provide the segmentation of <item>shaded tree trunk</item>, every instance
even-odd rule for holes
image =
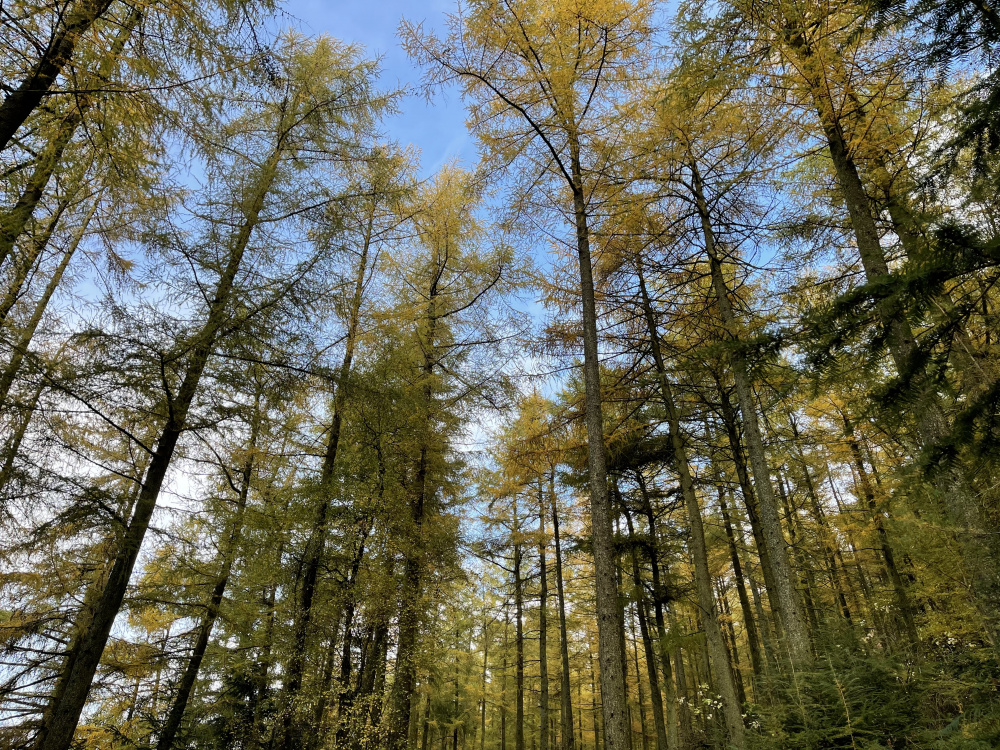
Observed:
[[[187,415],[198,391],[202,375],[213,352],[219,332],[226,320],[230,297],[253,229],[257,224],[267,195],[273,185],[279,160],[285,147],[284,116],[277,143],[261,171],[255,191],[245,210],[244,220],[231,246],[228,260],[210,301],[207,319],[193,341],[184,377],[170,405],[169,415],[158,436],[127,530],[115,556],[107,581],[103,584],[93,619],[76,632],[36,736],[34,750],[68,750],[79,718],[87,699],[92,681],[115,619],[124,599],[127,587],[163,483],[178,441],[187,424]]]

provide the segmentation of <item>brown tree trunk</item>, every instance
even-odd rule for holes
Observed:
[[[645,591],[641,578],[635,544],[635,532],[631,516],[625,508],[625,516],[631,544],[631,555],[633,586],[638,612],[639,633],[642,640],[648,681],[650,686],[650,699],[656,735],[657,750],[667,750],[668,746],[667,734],[655,657],[648,626],[648,613],[645,598]],[[637,679],[639,674],[637,665]]]
[[[677,410],[659,344],[659,337],[640,263],[636,263],[644,314],[647,325],[651,348],[657,372],[661,396],[666,412],[669,435],[689,524],[689,542],[694,564],[697,595],[711,659],[713,677],[721,696],[729,742],[734,748],[743,748],[745,744],[744,728],[741,708],[737,698],[715,606],[700,508],[691,474]]]
[[[519,541],[515,541],[513,551],[514,597],[515,611],[515,750],[525,750],[524,715],[524,644],[523,621],[523,595],[521,571],[522,561],[521,546]],[[514,521],[513,534],[520,535],[516,497],[514,503]]]
[[[590,246],[588,215],[578,141],[573,136],[570,140],[573,203],[582,297],[582,334],[584,345],[585,419],[587,434],[592,536],[598,633],[598,652],[602,690],[602,705],[607,750],[627,750],[630,734],[627,724],[627,706],[625,682],[624,645],[619,622],[620,616],[612,522],[609,498],[604,437],[595,292]]]
[[[919,646],[919,639],[913,616],[913,609],[904,579],[900,573],[895,558],[895,553],[885,527],[883,515],[876,502],[875,493],[868,476],[857,440],[854,435],[853,426],[846,414],[842,414],[846,437],[859,478],[861,493],[867,504],[879,541],[882,554],[894,593],[897,607],[904,632],[912,649]]]
[[[92,91],[84,91],[76,97],[69,112],[57,123],[55,130],[48,139],[23,190],[12,208],[0,214],[0,267],[2,267],[31,218],[61,160],[63,153],[90,109],[95,104],[96,94]],[[104,82],[114,69],[126,42],[138,22],[141,13],[134,9],[119,31],[108,54],[103,58],[95,74],[83,82],[84,88],[96,88]],[[0,107],[0,152],[8,142],[4,137],[5,126],[4,122],[5,110],[20,93],[15,92],[8,96]],[[23,279],[37,257],[30,255],[22,261],[19,277]],[[107,4],[107,0],[78,0],[77,6]]]
[[[48,305],[83,237],[96,209],[96,203],[84,220],[70,244],[63,253],[59,263],[53,272],[42,295],[35,304],[31,317],[20,331],[20,335],[14,344],[11,356],[0,377],[0,413],[4,412],[10,391],[27,354],[34,335]],[[0,319],[0,325],[4,320]]]
[[[664,677],[666,708],[665,720],[667,735],[667,747],[671,750],[676,750],[679,746],[678,727],[677,688],[674,683],[674,676],[669,651],[663,607],[666,591],[660,572],[658,535],[656,521],[644,476],[641,471],[636,471],[636,476],[650,537],[648,549],[649,553],[653,591],[654,617],[658,637],[660,662]]]
[[[335,493],[335,471],[345,403],[347,382],[350,376],[356,344],[376,205],[373,197],[370,215],[355,276],[355,282],[348,323],[344,353],[338,375],[331,422],[319,482],[317,502],[301,565],[301,579],[299,583],[299,600],[295,609],[292,632],[293,646],[284,683],[281,731],[277,744],[278,750],[293,750],[301,744],[296,734],[295,707],[302,682],[309,628],[320,568],[324,554],[330,501]]]
[[[723,489],[720,484],[718,492],[718,501],[730,552],[730,557],[744,624],[747,634],[747,638],[751,659],[751,663],[755,676],[760,677],[766,675],[764,659],[760,651],[759,639],[755,620],[746,587],[745,580],[736,542],[736,537],[732,524]]]
[[[169,414],[156,442],[127,530],[116,554],[107,580],[102,589],[93,619],[75,635],[41,722],[34,746],[35,750],[68,750],[114,621],[124,599],[128,584],[177,443],[187,424],[187,414],[196,396],[202,375],[214,349],[219,332],[226,320],[229,300],[251,235],[275,178],[279,159],[284,149],[286,132],[282,123],[277,144],[261,172],[257,189],[244,214],[244,221],[231,246],[229,257],[210,302],[207,319],[194,340],[185,375],[172,401]]]
[[[539,678],[540,682],[539,701],[539,750],[549,750],[549,682],[547,652],[547,606],[548,592],[546,554],[546,531],[545,527],[546,509],[541,476],[538,481],[539,519],[539,541],[538,545],[540,577],[539,604]]]
[[[561,672],[560,679],[561,691],[561,710],[562,750],[574,750],[573,719],[573,710],[570,689],[569,642],[567,631],[561,545],[559,526],[558,501],[555,491],[555,469],[552,468],[549,475],[549,492],[552,511],[553,532],[555,552],[555,570],[559,619]]]
[[[165,722],[160,729],[155,750],[169,750],[173,745],[208,646],[212,631],[219,612],[237,554],[242,534],[245,512],[254,470],[254,459],[260,430],[261,414],[261,392],[257,389],[248,445],[248,458],[241,470],[239,495],[229,533],[222,547],[219,563],[220,572],[212,591],[206,610],[199,627],[193,650],[179,682]]]
[[[70,61],[81,38],[112,4],[113,0],[77,0],[69,11],[60,19],[30,72],[6,97],[0,107],[0,151],[5,150],[20,127],[38,106],[64,68]]]
[[[740,325],[732,305],[716,243],[710,212],[697,166],[692,159],[691,165],[693,196],[701,222],[703,237],[709,261],[712,286],[723,324],[728,335],[735,345],[730,358],[755,488],[763,538],[772,570],[775,597],[779,603],[781,618],[790,656],[795,663],[807,661],[810,655],[809,638],[798,602],[774,493],[746,359],[739,347]]]

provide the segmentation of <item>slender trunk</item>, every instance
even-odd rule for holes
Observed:
[[[651,348],[657,372],[661,397],[666,412],[670,441],[689,523],[689,541],[694,564],[698,601],[711,657],[712,671],[723,702],[723,709],[730,744],[737,748],[745,747],[745,740],[742,713],[731,674],[715,606],[700,507],[695,491],[677,410],[659,344],[659,336],[641,269],[641,263],[637,263],[640,288]]]
[[[541,477],[539,477],[538,484],[539,512],[539,544],[538,548],[540,573],[539,608],[539,676],[540,684],[539,707],[539,750],[549,750],[549,683],[547,652],[547,602],[548,594],[546,552],[546,531],[545,527],[546,509]]]
[[[646,714],[644,690],[642,678],[639,664],[638,651],[638,647],[636,642],[634,620],[632,621],[632,633],[633,659],[636,677],[638,706],[640,719],[640,726],[642,750],[648,750],[647,718]]]
[[[602,747],[600,727],[600,712],[598,708],[598,692],[594,667],[593,656],[591,652],[588,652],[591,682],[592,700],[592,713],[594,740],[594,745],[595,749]]]
[[[735,346],[730,358],[753,476],[764,542],[772,569],[772,576],[790,656],[794,662],[804,662],[809,658],[810,646],[806,627],[798,603],[773,488],[746,360],[742,350]],[[724,277],[708,206],[697,165],[691,161],[693,195],[701,222],[704,242],[710,265],[711,281],[723,324],[729,337],[736,343],[739,339],[739,322],[731,303],[729,290]]]
[[[170,404],[168,416],[156,442],[128,528],[114,559],[110,573],[101,593],[93,620],[76,634],[44,714],[34,745],[35,750],[68,750],[114,621],[124,599],[125,593],[163,483],[178,441],[187,424],[188,412],[197,394],[202,374],[213,352],[221,328],[226,320],[230,297],[253,229],[257,224],[267,195],[274,181],[286,134],[283,122],[277,145],[260,173],[257,191],[246,210],[243,223],[232,245],[227,265],[221,275],[210,303],[207,318],[194,341],[183,380]]]
[[[440,253],[435,249],[431,276],[427,296],[424,339],[422,343],[423,359],[421,366],[422,388],[421,442],[413,491],[410,500],[410,538],[405,553],[396,656],[396,672],[391,699],[391,710],[386,745],[389,750],[402,750],[405,744],[410,715],[410,698],[416,683],[416,661],[421,611],[420,603],[423,580],[423,529],[428,501],[428,478],[432,431],[431,413],[434,394],[432,381],[437,343],[438,301],[441,291],[438,285],[444,268]]]
[[[0,301],[0,324],[4,323],[14,306],[21,297],[24,290],[24,286],[36,261],[47,247],[65,211],[72,205],[74,196],[71,190],[71,195],[61,198],[56,207],[48,218],[43,229],[32,239],[31,246],[15,260],[13,269],[3,297]]]
[[[582,330],[584,346],[585,419],[587,429],[588,463],[598,638],[598,652],[602,690],[602,704],[607,750],[626,750],[630,734],[627,726],[624,651],[624,646],[619,625],[620,612],[606,463],[606,449],[604,441],[595,291],[590,246],[588,215],[578,141],[574,134],[570,141],[573,205],[580,273],[582,304]]]
[[[509,639],[509,612],[505,604],[504,640],[503,649],[501,680],[500,723],[500,746],[501,750],[507,750],[507,687],[508,665]]]
[[[843,583],[839,573],[838,559],[839,549],[834,535],[827,522],[817,490],[803,452],[801,440],[794,414],[789,413],[789,422],[792,430],[793,440],[799,457],[812,514],[820,531],[820,536],[826,555],[826,560],[832,587],[835,593],[843,617],[850,624],[852,620],[850,609],[847,602]]]
[[[484,622],[483,633],[483,663],[481,681],[481,693],[482,691],[480,714],[480,750],[485,750],[486,728],[487,688],[488,661],[489,649],[489,639],[486,625]]]
[[[626,508],[625,515],[630,541],[632,541],[631,552],[632,574],[635,600],[637,605],[639,630],[643,645],[648,680],[650,687],[650,699],[657,741],[657,750],[667,750],[668,742],[655,656],[648,627],[648,615],[645,597],[645,591],[641,578],[635,544],[635,531],[631,517]]]
[[[260,431],[261,413],[261,393],[257,390],[248,445],[248,458],[241,469],[240,486],[235,512],[228,535],[222,547],[219,564],[220,571],[198,630],[195,644],[185,670],[179,682],[165,722],[160,730],[155,750],[169,750],[173,745],[208,646],[212,631],[220,609],[236,557],[242,535],[244,516],[254,469],[254,456]]]
[[[421,750],[428,750],[430,735],[430,718],[431,696],[430,692],[428,691],[425,697],[425,702],[424,713],[422,722],[421,743]]]
[[[755,620],[748,595],[741,561],[738,552],[735,533],[732,524],[723,489],[720,484],[718,491],[718,501],[730,552],[730,557],[744,624],[746,631],[752,666],[754,674],[759,677],[765,675],[765,664],[760,650],[759,639]]]
[[[561,691],[561,712],[562,750],[574,750],[573,711],[570,689],[569,643],[567,631],[561,545],[559,526],[559,518],[555,488],[555,470],[553,466],[549,475],[549,492],[552,509],[552,517],[555,552],[555,571],[558,607],[560,640],[561,673],[560,677]]]
[[[791,504],[786,488],[782,473],[779,469],[776,473],[776,484],[778,495],[787,523],[789,543],[789,547],[794,558],[799,572],[799,586],[801,591],[804,608],[810,627],[810,641],[819,631],[819,625],[812,591],[813,587],[809,578],[809,567],[802,547],[796,510]]]
[[[366,518],[362,523],[358,547],[352,562],[346,588],[347,602],[344,613],[344,632],[338,680],[338,722],[336,732],[336,747],[344,747],[353,721],[352,710],[356,696],[351,686],[352,658],[352,650],[354,643],[354,617],[358,598],[357,579],[365,553],[365,545],[372,526]],[[326,692],[318,702],[313,724],[316,729],[320,726],[326,703]]]
[[[656,520],[645,479],[641,471],[636,471],[636,477],[639,488],[650,536],[648,548],[653,589],[654,616],[659,647],[660,662],[664,677],[666,709],[665,719],[667,735],[667,748],[674,750],[679,747],[677,696],[667,638],[667,632],[663,609],[663,605],[668,595],[661,577],[659,559],[659,547]]]
[[[524,645],[523,622],[523,596],[521,572],[522,559],[520,542],[515,540],[513,552],[514,593],[515,613],[515,750],[525,750],[524,717]],[[515,535],[520,535],[518,519],[517,504],[515,496],[514,505],[514,522],[513,531]]]
[[[36,302],[32,315],[20,332],[18,339],[14,345],[10,360],[0,376],[0,412],[4,411],[11,388],[17,376],[38,326],[50,301],[83,237],[96,209],[96,202],[67,249],[63,253],[62,258],[53,273],[40,299]]]
[[[332,416],[321,470],[314,516],[302,559],[299,599],[295,611],[292,632],[293,646],[284,685],[282,726],[277,745],[278,750],[293,749],[300,744],[296,734],[295,707],[302,682],[308,635],[320,569],[324,553],[330,502],[335,492],[335,471],[346,398],[347,383],[350,376],[357,339],[375,210],[374,199],[355,276],[355,285],[350,309],[344,353],[338,375]]]
[[[721,412],[729,441],[735,468],[748,519],[760,562],[760,569],[772,615],[777,618],[774,624],[776,630],[780,631],[780,602],[776,594],[777,586],[774,581],[774,569],[770,561],[755,493],[749,475],[737,415],[727,391],[720,380],[716,379],[720,400]],[[767,619],[762,619],[761,624],[768,636],[770,629],[770,625]]]
[[[725,635],[728,635],[727,649],[731,658],[731,667],[738,700],[741,706],[747,702],[746,692],[741,675],[741,669],[737,639],[734,626],[734,619],[725,590],[719,582],[717,589],[718,606],[726,624]]]
[[[883,513],[878,507],[874,490],[866,470],[859,445],[854,435],[853,426],[846,414],[842,414],[846,437],[853,460],[858,473],[860,489],[869,510],[892,586],[904,632],[912,648],[919,646],[919,638],[913,617],[913,609],[904,579],[900,573],[895,558],[895,553],[885,527]]]

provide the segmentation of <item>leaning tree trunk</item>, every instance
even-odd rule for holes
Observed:
[[[31,175],[17,200],[11,209],[0,214],[0,267],[4,264],[32,216],[61,160],[63,153],[77,130],[96,101],[96,93],[88,89],[97,89],[110,75],[125,44],[138,22],[141,13],[134,9],[119,31],[109,53],[102,61],[95,74],[83,82],[84,91],[76,97],[71,110],[58,124],[39,155]],[[16,94],[15,92],[0,105],[0,140],[3,132],[3,110]],[[34,263],[34,258],[29,258],[22,264],[29,268]]]
[[[205,613],[199,626],[194,648],[179,682],[164,725],[160,729],[156,750],[170,750],[173,745],[208,646],[209,641],[223,600],[242,535],[244,516],[254,469],[254,462],[261,421],[260,405],[261,395],[258,388],[248,444],[248,458],[241,470],[241,483],[234,518],[228,535],[223,545],[220,563],[220,571],[210,597]]]
[[[14,90],[0,103],[0,151],[4,150],[23,123],[39,105],[65,67],[70,61],[81,38],[100,17],[104,15],[114,0],[77,0],[69,11],[60,20],[31,70]]]
[[[157,438],[127,530],[114,558],[109,575],[101,590],[93,618],[74,636],[61,672],[43,716],[34,745],[35,750],[68,750],[113,624],[124,599],[128,584],[177,443],[187,424],[187,416],[197,394],[201,379],[228,316],[228,309],[234,286],[252,232],[258,223],[265,200],[274,182],[280,157],[285,147],[287,133],[283,122],[276,145],[260,173],[255,193],[245,209],[244,220],[230,249],[228,261],[212,295],[207,318],[194,339],[184,377],[170,405],[169,415]]]
[[[45,311],[84,235],[96,209],[96,202],[67,248],[63,251],[61,259],[52,274],[41,297],[36,301],[31,317],[21,329],[17,341],[13,344],[11,357],[0,376],[0,414],[6,410],[8,396],[27,354],[36,330],[44,315]],[[0,319],[0,325],[4,320]]]

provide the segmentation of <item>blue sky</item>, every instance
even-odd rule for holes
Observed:
[[[420,82],[420,70],[414,66],[400,47],[396,33],[400,20],[404,17],[413,22],[424,22],[427,28],[442,29],[445,14],[455,9],[455,0],[424,0],[420,2],[407,2],[403,0],[291,0],[282,7],[289,17],[288,22],[309,35],[327,34],[347,42],[356,42],[364,45],[372,56],[381,55],[383,67],[382,83],[387,87],[403,86],[414,87]],[[384,124],[387,134],[404,145],[412,144],[421,150],[421,173],[428,176],[447,161],[457,158],[470,167],[476,158],[475,145],[464,126],[464,109],[457,91],[435,95],[434,101],[429,103],[417,92],[402,101],[402,112]]]

